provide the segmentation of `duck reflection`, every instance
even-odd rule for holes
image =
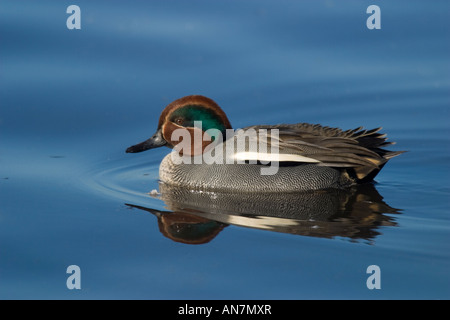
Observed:
[[[292,234],[324,238],[343,237],[354,240],[372,240],[381,233],[377,230],[381,226],[396,226],[395,218],[385,214],[397,214],[401,211],[391,207],[385,203],[373,184],[366,184],[343,190],[334,189],[296,193],[235,193],[209,192],[176,187],[160,183],[160,193],[152,196],[164,201],[169,211],[163,211],[130,204],[128,206],[150,212],[157,217],[159,229],[163,235],[174,241],[189,244],[202,244],[207,243],[217,236],[226,226],[231,225],[261,229]]]

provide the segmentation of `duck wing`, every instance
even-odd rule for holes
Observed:
[[[276,158],[273,151],[278,149],[278,160],[280,164],[294,162],[315,163],[316,165],[340,168],[352,168],[357,179],[373,178],[389,159],[403,153],[387,151],[383,148],[394,143],[386,141],[386,135],[379,133],[381,128],[366,130],[361,127],[349,130],[327,127],[316,124],[298,123],[299,124],[261,125],[243,128],[244,132],[255,130],[258,134],[257,140],[266,139],[268,145],[266,153],[259,150],[258,156],[254,152],[242,151],[238,152],[240,159],[265,161],[272,161]]]

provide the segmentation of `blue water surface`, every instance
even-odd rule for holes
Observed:
[[[0,299],[450,299],[450,220],[449,213],[450,113],[450,26],[448,1],[338,1],[180,1],[22,1],[2,0],[0,8]],[[310,236],[229,225],[207,243],[196,245],[176,242],[163,235],[154,214],[125,205],[132,204],[163,211],[168,209],[164,202],[146,194],[158,186],[158,165],[169,149],[162,148],[138,154],[125,154],[125,149],[153,135],[161,110],[170,102],[188,94],[200,94],[213,98],[226,112],[234,128],[257,124],[308,122],[350,129],[360,126],[371,128],[382,126],[389,139],[398,143],[390,149],[409,151],[391,160],[377,177],[375,187],[388,205],[399,212],[385,214],[395,225],[379,225],[371,239],[355,239],[340,235]],[[73,3],[81,7],[81,30],[68,30],[66,8]],[[373,3],[381,8],[381,29],[368,30],[366,8]],[[66,268],[77,264],[81,270],[81,290],[68,290]],[[375,264],[381,269],[381,289],[368,289],[366,268]]]

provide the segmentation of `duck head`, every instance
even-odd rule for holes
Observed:
[[[126,153],[136,153],[163,146],[174,148],[183,141],[178,134],[174,134],[177,130],[181,129],[186,133],[190,135],[190,139],[192,146],[190,155],[194,155],[201,154],[206,147],[211,143],[211,139],[202,139],[202,143],[200,147],[194,146],[194,139],[199,136],[204,137],[207,130],[214,129],[221,131],[223,138],[227,129],[232,129],[231,125],[225,113],[212,99],[199,95],[189,95],[174,101],[165,107],[160,116],[156,133],[149,139],[126,149]]]

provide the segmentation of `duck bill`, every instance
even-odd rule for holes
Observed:
[[[167,144],[166,140],[163,138],[160,128],[151,138],[138,144],[132,146],[126,149],[126,153],[136,153],[144,151],[150,149],[157,148],[163,146]]]

